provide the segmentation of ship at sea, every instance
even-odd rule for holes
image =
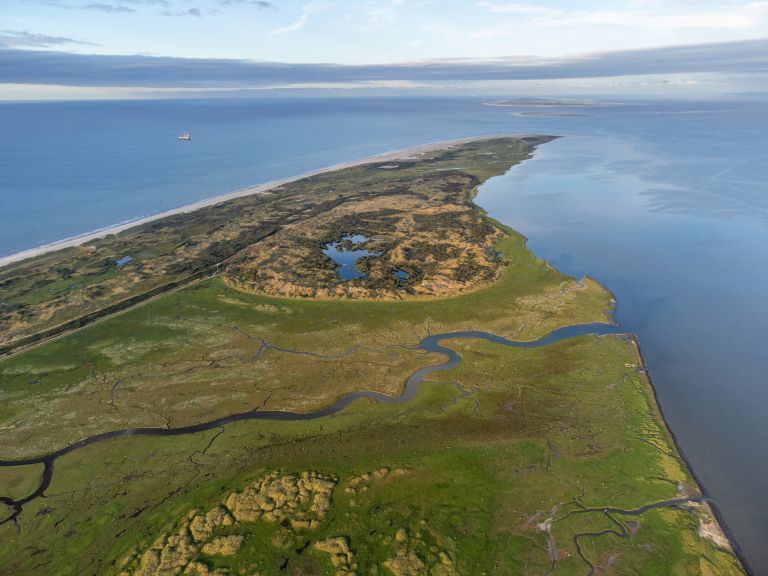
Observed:
[[[185,141],[190,141],[191,139],[191,137],[188,131],[185,130],[182,134],[183,135],[178,136],[178,140]]]

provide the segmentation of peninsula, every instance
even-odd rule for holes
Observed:
[[[367,160],[218,199],[193,211],[185,210],[19,260],[6,260],[0,271],[0,509],[0,574],[243,575],[669,574],[744,574],[740,561],[662,421],[635,339],[612,323],[613,296],[595,280],[567,277],[528,251],[525,238],[486,214],[472,201],[480,184],[525,160],[552,136],[503,136],[444,143]]]

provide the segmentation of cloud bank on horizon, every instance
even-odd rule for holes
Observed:
[[[454,81],[543,80],[690,73],[718,73],[759,74],[768,73],[768,39],[725,43],[705,44],[587,54],[553,59],[545,58],[447,59],[407,63],[352,65],[314,63],[298,64],[227,59],[191,59],[137,55],[89,55],[49,51],[0,49],[0,77],[5,83],[124,87],[133,86],[168,88],[263,88],[284,84],[319,83],[410,82],[414,83]]]
[[[536,3],[499,0],[62,0],[3,0],[0,10],[4,29],[0,30],[0,99],[36,92],[54,95],[78,88],[125,94],[125,88],[172,90],[242,90],[290,87],[492,88],[515,82],[554,84],[596,79],[595,86],[611,86],[613,78],[646,78],[633,83],[645,90],[663,90],[671,84],[705,86],[716,91],[768,90],[768,0],[584,0],[577,7],[565,0],[544,0]]]

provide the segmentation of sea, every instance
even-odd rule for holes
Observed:
[[[568,274],[597,278],[617,296],[616,320],[637,335],[664,414],[681,448],[755,574],[768,574],[768,346],[764,340],[768,319],[768,108],[765,98],[738,96],[713,100],[595,98],[581,102],[519,103],[513,106],[489,106],[496,98],[473,96],[347,96],[310,94],[233,99],[155,100],[0,104],[0,257],[123,222],[134,220],[241,188],[388,151],[434,141],[490,134],[533,133],[563,136],[539,149],[534,158],[483,185],[476,201],[492,215],[526,235],[534,252]],[[186,129],[192,134],[190,143],[176,139]]]

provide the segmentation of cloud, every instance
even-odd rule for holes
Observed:
[[[49,48],[53,46],[68,45],[74,44],[96,46],[94,44],[77,40],[72,38],[60,36],[53,36],[25,31],[0,30],[0,46],[7,48]]]
[[[184,10],[170,11],[166,10],[161,13],[165,16],[189,16],[198,17],[198,18],[202,16],[200,8],[190,8]]]
[[[520,14],[545,14],[554,12],[554,10],[535,5],[511,2],[503,3],[497,3],[484,1],[479,3],[479,6],[491,12],[497,13]]]
[[[215,13],[223,9],[237,7],[254,7],[260,10],[277,9],[277,5],[270,1],[262,0],[134,0],[91,1],[82,0],[26,0],[49,6],[54,6],[67,9],[99,11],[109,13],[135,13],[140,10],[159,9],[162,16],[192,16],[199,17],[206,13]]]
[[[305,26],[309,18],[309,12],[304,11],[298,19],[292,23],[286,26],[274,29],[269,34],[277,35],[296,32]]]
[[[66,9],[95,11],[109,13],[135,13],[137,10],[133,7],[141,5],[167,5],[168,0],[116,0],[108,2],[104,1],[90,1],[80,0],[79,2],[75,0],[27,0],[31,3],[36,3]]]
[[[714,8],[704,9],[690,9],[682,11],[658,10],[566,10],[543,7],[537,4],[483,1],[478,2],[479,7],[491,13],[513,15],[524,18],[533,24],[544,27],[557,28],[607,26],[652,30],[713,29],[743,29],[756,28],[768,22],[768,1],[761,0],[730,6],[720,5]],[[646,4],[641,2],[639,6]]]
[[[273,3],[268,1],[262,0],[220,0],[219,6],[226,7],[246,5],[254,6],[260,9],[277,9],[277,6]]]
[[[489,59],[449,59],[374,65],[298,64],[221,59],[187,59],[170,57],[95,55],[16,49],[0,49],[0,82],[10,84],[53,84],[71,86],[219,87],[261,87],[278,84],[393,81],[428,82],[455,81],[542,80],[699,73],[768,74],[768,39],[678,46],[584,54],[559,58],[517,57]],[[52,41],[64,43],[70,38]]]
[[[366,16],[369,24],[376,26],[385,26],[390,24],[396,20],[397,14],[397,10],[404,2],[396,0],[384,0],[375,2],[369,1],[366,6]]]
[[[89,3],[89,4],[73,6],[71,7],[87,10],[92,10],[113,13],[132,13],[136,12],[135,9],[125,6],[113,4],[99,3]]]
[[[159,7],[168,8],[172,7],[172,0],[114,0],[120,3],[125,4],[129,4],[135,6],[140,6]]]

